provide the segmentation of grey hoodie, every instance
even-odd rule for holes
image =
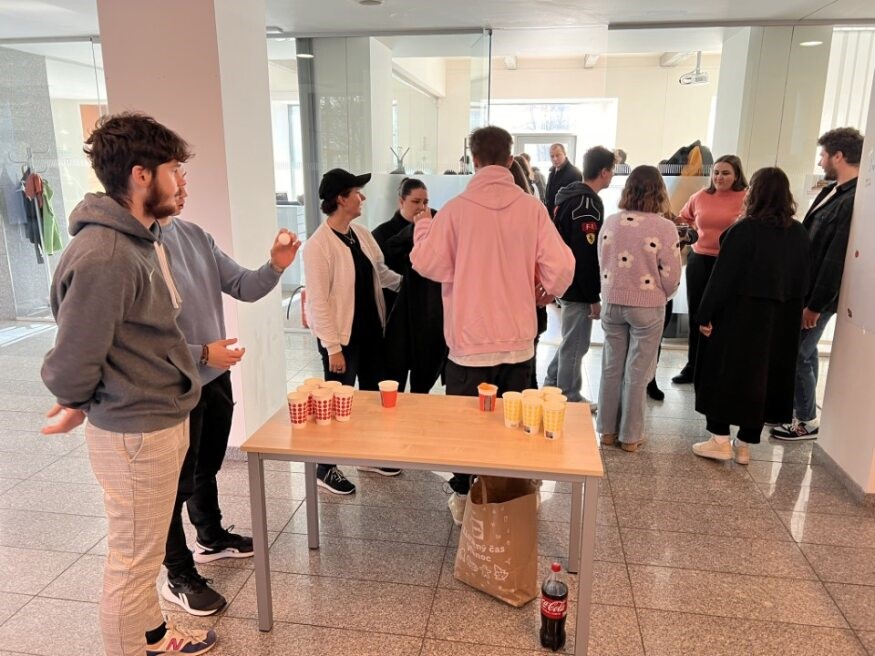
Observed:
[[[104,430],[127,433],[150,432],[168,428],[184,420],[200,398],[200,376],[176,320],[181,301],[169,273],[157,223],[149,231],[124,208],[105,194],[87,194],[70,215],[70,234],[75,236],[63,254],[52,281],[51,302],[58,329],[55,345],[45,357],[41,373],[43,381],[62,406],[86,411],[89,422]]]

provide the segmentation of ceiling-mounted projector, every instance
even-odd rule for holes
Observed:
[[[702,52],[697,50],[697,55],[696,66],[694,70],[679,77],[679,83],[682,85],[704,85],[709,83],[709,77],[708,73],[701,70],[701,60]]]

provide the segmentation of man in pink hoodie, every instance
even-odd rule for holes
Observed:
[[[450,353],[445,372],[447,394],[477,396],[477,386],[484,381],[498,386],[500,392],[526,389],[535,365],[533,344],[537,332],[536,301],[563,294],[574,279],[575,257],[559,235],[543,204],[535,197],[522,191],[514,182],[510,169],[512,137],[506,130],[493,126],[475,130],[469,140],[476,172],[465,191],[444,205],[436,219],[425,209],[415,217],[414,246],[410,256],[413,268],[424,277],[441,283],[444,312],[444,333]],[[449,483],[453,493],[448,502],[455,522],[461,524],[471,476],[455,473]]]

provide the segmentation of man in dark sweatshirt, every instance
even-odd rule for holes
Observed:
[[[555,208],[558,204],[555,199],[559,190],[563,187],[582,180],[582,173],[568,160],[564,145],[557,143],[550,146],[550,156],[552,164],[547,181],[544,201],[550,217],[555,218]]]
[[[177,320],[193,357],[197,362],[202,389],[200,400],[190,414],[190,446],[183,464],[167,540],[164,564],[167,569],[167,580],[161,589],[164,598],[194,615],[204,616],[216,613],[226,604],[225,598],[209,586],[208,581],[198,573],[194,562],[206,563],[225,558],[247,558],[253,555],[252,538],[231,532],[222,526],[216,476],[222,466],[230,434],[234,403],[229,369],[243,358],[245,350],[232,347],[238,340],[226,338],[222,292],[238,300],[252,302],[259,300],[276,287],[284,270],[293,262],[301,243],[294,234],[282,229],[272,244],[269,260],[256,270],[243,268],[221,250],[210,235],[197,225],[179,218],[168,217],[159,220],[164,241],[171,258],[171,270],[178,289],[186,300]],[[183,503],[197,534],[194,555],[188,547],[182,521]],[[177,198],[178,212],[182,211],[187,195],[183,173]]]
[[[822,135],[818,141],[821,148],[819,164],[824,171],[825,179],[832,182],[818,194],[803,220],[811,241],[811,288],[806,299],[803,314],[801,338],[797,360],[794,399],[794,418],[792,422],[772,429],[771,433],[775,438],[787,441],[802,441],[816,439],[819,429],[816,400],[819,361],[818,344],[829,322],[836,312],[844,267],[864,140],[863,134],[853,128],[837,128]]]
[[[600,146],[588,150],[584,156],[584,182],[574,182],[562,188],[556,196],[556,226],[565,243],[571,248],[575,258],[575,272],[572,284],[560,299],[562,312],[561,343],[548,368],[545,385],[560,387],[569,401],[590,403],[581,395],[582,379],[581,370],[582,360],[590,346],[592,322],[600,317],[600,280],[597,250],[597,237],[604,220],[604,208],[598,193],[610,185],[615,157],[613,152]],[[590,405],[595,411],[595,403]]]
[[[58,329],[54,347],[46,354],[41,374],[44,382],[58,402],[48,413],[60,421],[44,428],[43,433],[65,433],[87,420],[85,436],[93,472],[103,489],[108,529],[100,619],[104,652],[108,656],[157,656],[163,654],[202,654],[216,643],[216,632],[181,630],[164,621],[154,583],[160,569],[181,466],[188,447],[188,414],[199,400],[200,384],[197,368],[176,320],[183,301],[173,279],[157,220],[176,214],[180,167],[190,156],[189,147],[178,135],[149,117],[139,114],[121,114],[102,118],[86,143],[86,152],[106,194],[88,194],[70,215],[71,241],[61,257],[52,283],[51,302]]]

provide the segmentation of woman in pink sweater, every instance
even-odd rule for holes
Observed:
[[[601,313],[602,327],[605,334],[596,428],[601,435],[603,445],[612,445],[618,440],[625,451],[636,452],[644,438],[645,389],[655,370],[657,352],[662,332],[666,303],[677,290],[680,281],[681,265],[678,233],[675,224],[665,216],[670,216],[670,202],[662,177],[654,166],[638,166],[629,176],[619,202],[620,212],[607,218],[599,238],[598,257],[600,264],[603,309]]]
[[[700,336],[697,329],[696,314],[719,252],[719,241],[721,234],[739,219],[748,184],[744,175],[740,159],[734,155],[725,155],[717,159],[712,169],[710,186],[692,195],[680,212],[681,219],[696,228],[699,236],[688,259],[686,273],[688,308],[690,329],[689,336],[688,361],[679,374],[672,378],[672,382],[678,384],[692,384]]]

